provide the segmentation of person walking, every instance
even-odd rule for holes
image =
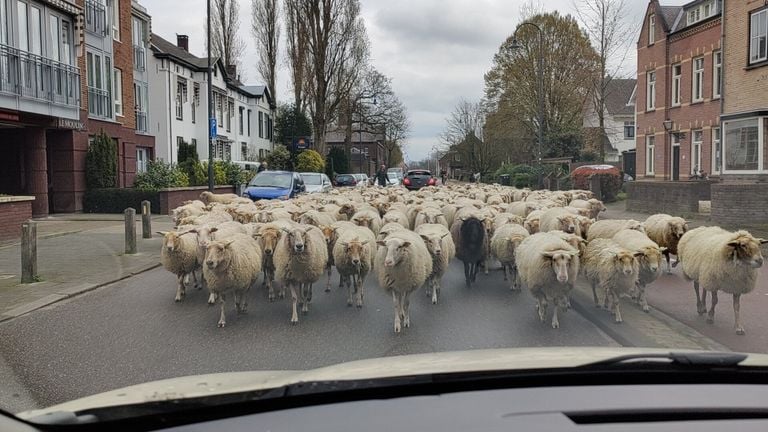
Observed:
[[[376,175],[376,178],[379,186],[384,187],[386,187],[388,178],[387,177],[387,169],[385,164],[382,164],[379,169]]]
[[[258,168],[257,169],[257,173],[259,173],[266,170],[267,169],[267,165],[266,161],[262,161]]]
[[[444,168],[440,171],[440,175],[443,186],[444,185],[447,183],[447,172]]]

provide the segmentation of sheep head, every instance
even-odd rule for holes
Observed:
[[[348,219],[352,218],[355,212],[355,208],[352,204],[348,203],[344,203],[341,207],[338,212],[338,214],[342,215],[346,215]]]
[[[577,219],[582,237],[582,238],[586,239],[586,238],[588,231],[592,225],[595,221],[594,219],[583,216],[578,216]]]
[[[577,231],[577,224],[574,216],[569,215],[565,215],[557,218],[561,229],[565,232],[571,234],[575,234]]]
[[[569,278],[568,272],[571,264],[574,259],[578,254],[578,251],[574,250],[558,250],[554,251],[542,252],[542,257],[549,261],[552,269],[560,283],[567,283]]]
[[[643,254],[640,252],[633,252],[626,250],[621,250],[616,254],[614,258],[616,263],[617,268],[621,270],[624,275],[628,276],[633,274],[637,274],[639,270],[639,265],[638,258]]]
[[[357,268],[361,266],[365,250],[364,247],[370,242],[367,240],[361,242],[357,239],[350,241],[342,244],[345,250],[346,257],[348,258],[350,263]]]
[[[411,243],[402,239],[396,238],[391,238],[386,240],[376,242],[380,246],[385,247],[387,251],[384,262],[384,266],[390,268],[395,266],[400,263],[403,259],[409,255],[409,248]]]
[[[301,228],[299,227],[291,229],[283,229],[286,234],[289,248],[293,253],[299,254],[303,253],[307,250],[306,245],[307,236],[305,235],[313,228],[312,226]]]
[[[163,242],[163,246],[170,252],[175,252],[180,246],[180,237],[190,232],[188,231],[184,232],[170,231],[158,231],[157,233],[164,236]]]
[[[260,242],[260,245],[264,253],[268,256],[272,256],[279,240],[281,236],[281,231],[277,229],[273,228],[267,228],[262,230],[253,237],[257,238]]]
[[[363,215],[362,216],[358,216],[353,219],[352,221],[357,225],[362,227],[371,228],[372,226],[372,217]]]
[[[523,225],[526,230],[531,234],[534,234],[539,232],[540,219],[536,218],[532,218],[534,219],[529,219],[525,220]]]
[[[422,234],[421,237],[424,241],[430,253],[435,256],[442,256],[442,240],[445,236],[445,234],[442,235],[438,234],[429,234],[431,235]]]
[[[767,240],[755,238],[749,233],[745,231],[738,231],[735,238],[727,243],[727,250],[733,262],[753,268],[760,268],[763,263],[763,257],[761,251],[760,245],[768,242]]]
[[[210,270],[226,266],[231,258],[231,256],[228,251],[229,247],[235,240],[221,240],[219,241],[211,241],[206,248],[205,260],[205,264]]]
[[[662,258],[662,254],[668,249],[664,247],[649,247],[644,248],[637,252],[637,256],[641,265],[649,270],[650,272],[654,273],[658,271]]]
[[[688,225],[684,218],[672,218],[668,223],[668,229],[671,234],[678,240],[689,230]]]
[[[326,241],[326,244],[330,245],[336,239],[338,228],[336,228],[329,226],[321,226],[320,228],[323,233],[324,236]]]

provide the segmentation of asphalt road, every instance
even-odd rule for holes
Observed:
[[[443,283],[441,304],[434,306],[421,290],[413,295],[411,304],[411,327],[398,336],[393,331],[393,309],[391,297],[378,288],[373,277],[367,279],[366,305],[361,309],[346,307],[346,292],[335,288],[331,293],[324,293],[322,287],[315,286],[311,311],[294,326],[290,325],[290,303],[286,299],[269,304],[262,289],[251,290],[248,315],[236,316],[233,304],[227,310],[227,328],[217,328],[219,308],[207,306],[207,292],[191,290],[182,303],[174,303],[174,276],[159,268],[18,318],[0,325],[0,357],[13,371],[15,380],[26,389],[32,401],[18,395],[11,405],[17,410],[45,406],[129,385],[160,379],[205,373],[273,369],[306,369],[359,359],[417,353],[487,348],[555,346],[614,346],[619,345],[574,310],[560,316],[561,328],[556,330],[538,321],[532,297],[527,292],[517,293],[510,292],[499,271],[478,275],[478,283],[471,289],[464,288],[462,267],[456,261]]]

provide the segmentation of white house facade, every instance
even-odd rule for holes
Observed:
[[[605,130],[608,141],[605,147],[605,162],[618,162],[620,155],[624,152],[634,150],[636,146],[635,135],[635,102],[636,80],[632,79],[613,79],[608,84],[606,91],[606,98],[604,118]],[[599,120],[594,102],[590,100],[585,107],[583,127],[587,129],[599,127]]]
[[[149,98],[150,111],[154,113],[150,130],[156,137],[156,158],[172,163],[177,163],[179,142],[195,144],[200,160],[209,160],[208,141],[209,125],[207,119],[208,96],[207,77],[207,58],[200,58],[188,52],[188,36],[178,35],[176,45],[153,33],[151,41],[152,55],[149,60],[150,86],[151,90]],[[272,150],[273,122],[275,110],[275,104],[268,90],[262,86],[243,86],[230,68],[229,74],[220,60],[215,60],[213,71],[213,115],[217,120],[217,135],[214,142],[213,159],[245,163],[260,161]]]

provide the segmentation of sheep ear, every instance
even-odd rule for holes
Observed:
[[[645,255],[643,252],[636,252],[632,255],[637,258],[641,257]]]
[[[169,232],[167,231],[157,231],[156,233],[161,235],[164,236]]]
[[[737,248],[740,246],[740,242],[737,240],[733,241],[731,241],[726,244],[734,249]]]
[[[668,248],[666,247],[659,247],[659,251],[662,253],[663,253],[667,252]]]
[[[286,233],[289,233],[290,235],[290,230],[287,230],[289,229],[282,227],[284,228],[280,228],[280,230]]]
[[[765,244],[768,243],[768,240],[760,238],[757,238],[759,239],[755,239],[761,244]]]
[[[451,234],[449,233],[451,232],[448,232],[444,234],[441,236],[441,239],[446,237]]]
[[[556,253],[547,251],[548,252],[542,252],[542,254],[541,255],[546,258],[550,258],[551,259],[554,255]]]
[[[224,242],[224,247],[226,248],[230,246],[234,241],[233,239],[229,240],[228,240]]]
[[[211,228],[209,232],[212,233],[217,232],[218,230],[218,228],[216,227],[212,227],[214,228]],[[195,232],[197,232],[196,230]]]
[[[307,233],[315,226],[309,226],[305,228],[304,231],[306,233]]]
[[[401,247],[409,247],[411,244],[412,243],[407,241],[403,243]]]
[[[382,246],[386,246],[386,242],[382,240],[376,241],[377,245]]]
[[[366,240],[362,242],[361,243],[362,246],[366,245],[370,243],[370,240]]]

